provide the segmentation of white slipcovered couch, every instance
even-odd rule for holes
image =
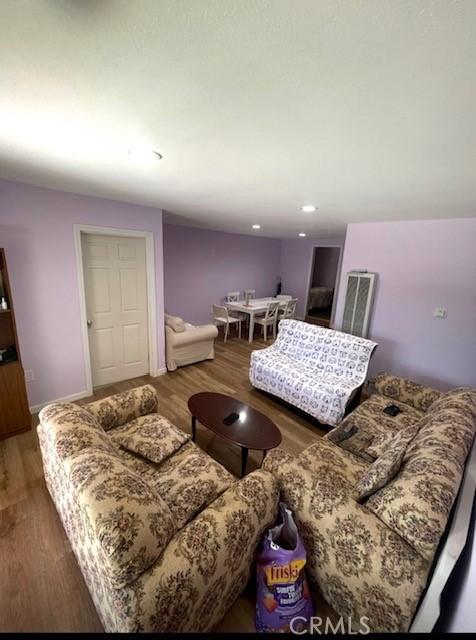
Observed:
[[[343,419],[348,402],[365,381],[370,357],[377,344],[369,340],[296,320],[290,319],[280,321],[278,337],[271,347],[251,352],[250,382],[256,388],[274,395],[304,411],[325,424],[335,426]]]
[[[172,372],[179,367],[214,358],[214,341],[218,334],[218,328],[214,325],[195,326],[184,322],[181,318],[165,314],[166,363],[167,369]]]

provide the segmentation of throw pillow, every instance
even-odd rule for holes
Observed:
[[[157,464],[161,463],[177,451],[186,442],[190,440],[191,436],[175,426],[164,417],[157,414],[143,416],[115,429],[111,433],[113,440],[123,448],[139,455]]]
[[[395,436],[385,452],[376,460],[372,463],[361,477],[354,490],[354,497],[359,503],[383,487],[396,475],[400,468],[408,445],[413,439],[417,433],[420,427],[420,423],[418,422],[399,431]]]
[[[358,432],[358,428],[351,423],[344,423],[331,430],[327,435],[327,439],[336,444],[341,442],[349,438],[354,435]]]
[[[396,434],[396,431],[387,431],[377,435],[373,438],[371,442],[365,450],[366,453],[374,459],[378,458],[386,452],[393,440]]]
[[[172,329],[174,332],[179,333],[183,332],[187,329],[185,323],[182,318],[175,316],[165,314],[164,319],[165,325]]]

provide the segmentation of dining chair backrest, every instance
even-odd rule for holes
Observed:
[[[294,298],[296,299],[291,299],[287,301],[283,314],[282,318],[294,318],[297,303],[298,299]]]
[[[269,323],[276,320],[278,312],[280,305],[279,301],[274,301],[276,302],[270,302],[268,306],[266,311],[265,320]]]
[[[235,291],[233,292],[228,292],[226,296],[226,302],[236,302],[240,300],[240,291]]]
[[[255,293],[256,293],[255,289],[249,289],[244,291],[245,299],[254,299],[255,297]]]
[[[276,296],[276,299],[285,301],[293,299],[291,295],[284,294],[280,294]]]
[[[225,322],[228,322],[228,310],[226,306],[219,305],[213,304],[212,309],[214,319],[216,319],[221,320]]]

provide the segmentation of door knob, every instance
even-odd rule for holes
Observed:
[[[92,326],[93,322],[92,320],[87,320],[87,325],[89,329]]]

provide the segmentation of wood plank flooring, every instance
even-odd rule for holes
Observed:
[[[0,442],[0,632],[55,632],[60,631],[81,632],[102,631],[101,625],[66,536],[44,483],[41,460],[35,429]],[[95,390],[94,399],[150,382],[157,388],[160,400],[159,412],[189,433],[191,429],[187,401],[193,393],[207,390],[233,395],[269,416],[280,428],[283,438],[281,447],[296,455],[324,433],[313,423],[251,387],[248,378],[249,359],[251,350],[267,346],[262,341],[248,342],[231,338],[226,344],[217,340],[215,360],[185,367],[157,378],[146,376]],[[240,452],[238,448],[220,439],[198,425],[196,443],[236,475],[240,473]],[[217,631],[254,631],[254,592],[251,584],[221,622]],[[260,466],[262,454],[250,451],[248,471]],[[321,616],[326,604],[319,604]]]

